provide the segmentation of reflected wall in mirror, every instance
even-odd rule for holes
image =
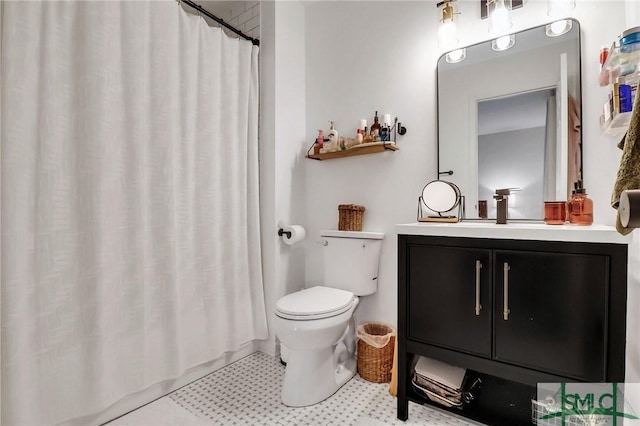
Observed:
[[[582,178],[580,121],[581,111],[580,48],[580,31],[578,21],[571,20],[571,30],[562,36],[548,37],[546,25],[516,33],[514,46],[507,51],[493,51],[489,41],[466,47],[466,58],[458,63],[448,63],[444,54],[438,62],[438,161],[439,177],[455,183],[465,198],[467,218],[478,218],[478,200],[486,200],[488,219],[495,219],[496,211],[493,196],[497,188],[519,188],[509,198],[509,219],[543,220],[543,202],[567,200],[575,182]]]

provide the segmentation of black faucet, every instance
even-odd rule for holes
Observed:
[[[507,224],[508,208],[508,197],[510,193],[511,188],[506,188],[504,189],[497,189],[495,194],[493,197],[497,203],[497,217],[496,224]]]

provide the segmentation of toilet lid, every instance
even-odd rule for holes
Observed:
[[[317,286],[311,288],[302,290],[282,297],[277,303],[277,310],[279,314],[283,314],[287,317],[312,317],[317,320],[320,316],[325,317],[332,316],[329,314],[339,314],[349,309],[353,303],[354,297],[353,293],[348,291],[326,287]]]

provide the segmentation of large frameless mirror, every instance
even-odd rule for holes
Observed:
[[[565,20],[516,33],[502,42],[488,41],[470,46],[454,55],[443,55],[438,62],[438,178],[456,183],[465,199],[466,218],[496,218],[494,196],[496,189],[518,188],[509,199],[509,219],[543,220],[543,202],[567,200],[574,183],[582,179],[582,150],[580,124],[581,101],[580,30],[577,20]]]

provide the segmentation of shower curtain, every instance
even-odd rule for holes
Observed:
[[[219,357],[249,341],[267,338],[266,319],[261,273],[258,204],[258,48],[208,26],[200,16],[186,14],[174,0],[145,2],[1,2],[1,166],[1,359],[2,425],[54,424],[100,411],[123,397],[164,380],[180,376],[187,369]]]

